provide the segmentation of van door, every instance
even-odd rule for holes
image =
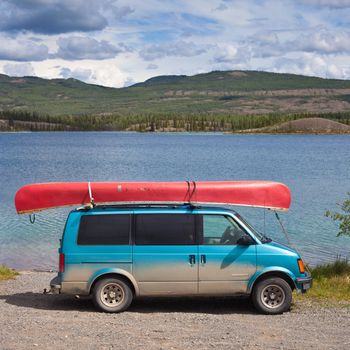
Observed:
[[[235,221],[231,216],[207,214],[209,215],[198,215],[197,226],[201,234],[199,249],[199,294],[228,295],[239,293],[245,293],[247,290],[247,285],[250,278],[256,271],[256,245],[251,245],[245,246],[237,244],[239,239],[243,236],[247,234]]]
[[[196,244],[194,215],[190,214],[153,213],[147,214],[135,214],[135,232],[133,254],[133,273],[139,285],[140,295],[186,295],[197,294],[198,290],[198,247]]]

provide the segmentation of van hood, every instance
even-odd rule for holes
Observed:
[[[275,241],[272,241],[264,244],[267,245],[275,247],[282,249],[284,249],[288,251],[296,254],[299,255],[296,250],[286,245],[279,243]]]

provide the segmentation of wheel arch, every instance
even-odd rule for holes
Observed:
[[[295,278],[293,274],[288,270],[286,269],[275,268],[272,268],[261,271],[259,274],[253,276],[251,280],[248,285],[248,293],[251,293],[256,285],[261,281],[265,279],[273,277],[277,277],[281,278],[287,282],[291,288],[292,292],[296,288],[295,281],[294,283]]]
[[[138,285],[136,281],[132,275],[126,271],[119,269],[105,269],[97,272],[91,277],[88,283],[88,292],[90,295],[92,291],[97,282],[103,279],[108,278],[117,278],[121,279],[130,285],[134,294],[135,295],[139,295],[139,290]]]

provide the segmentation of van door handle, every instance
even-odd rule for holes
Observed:
[[[203,265],[206,264],[206,255],[202,254],[200,258],[201,265],[202,263]]]
[[[195,263],[195,255],[189,255],[189,263],[192,267]]]

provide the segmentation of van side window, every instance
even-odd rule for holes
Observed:
[[[77,245],[125,245],[129,244],[130,222],[130,215],[123,215],[85,215],[81,217],[78,234]]]
[[[235,221],[231,218],[227,216],[221,215],[203,215],[203,245],[236,245],[238,240],[246,234]]]
[[[180,214],[138,214],[136,217],[136,221],[135,244],[138,245],[195,245],[195,224],[194,215]]]

